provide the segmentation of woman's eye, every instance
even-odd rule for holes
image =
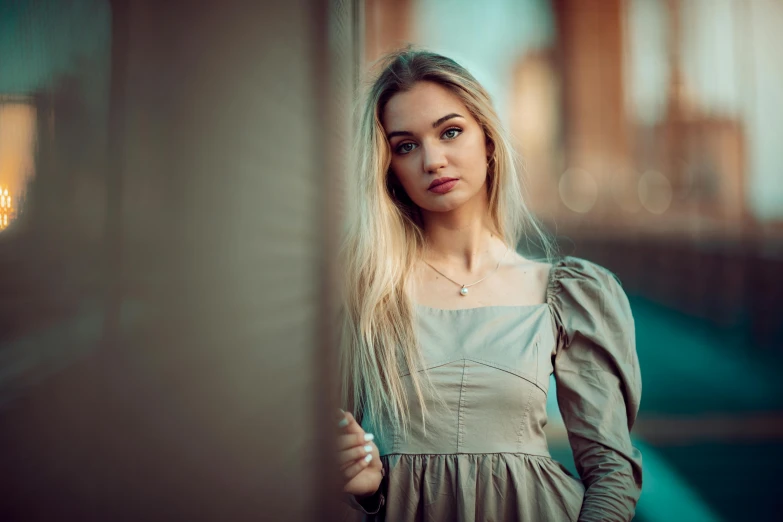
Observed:
[[[411,152],[416,148],[416,144],[411,142],[406,142],[397,146],[395,149],[396,152],[403,155]],[[462,129],[455,127],[453,127],[446,130],[442,135],[443,138],[450,140],[454,139],[462,133]]]
[[[453,139],[457,137],[462,131],[458,128],[448,128],[442,135],[448,139]]]
[[[413,150],[414,143],[407,142],[400,145],[396,149],[398,153],[402,154],[406,154]]]

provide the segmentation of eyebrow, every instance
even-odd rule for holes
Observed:
[[[440,118],[436,121],[432,123],[432,127],[436,128],[443,123],[453,118],[464,118],[463,116],[457,113],[451,113]],[[387,134],[387,139],[391,140],[393,137],[400,136],[412,136],[413,134],[408,131],[394,131]]]

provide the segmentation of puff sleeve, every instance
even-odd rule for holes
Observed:
[[[565,425],[579,475],[586,489],[579,521],[630,521],[634,515],[642,484],[642,461],[640,451],[632,445],[630,435],[639,407],[641,395],[641,376],[635,344],[635,326],[628,299],[616,275],[601,266],[579,258],[564,257],[553,266],[548,291],[548,298],[554,315],[558,333],[558,342],[553,363],[557,392],[557,400]]]

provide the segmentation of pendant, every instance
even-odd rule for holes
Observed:
[[[462,296],[466,296],[468,293],[468,289],[464,286],[463,286],[460,291],[460,293]]]

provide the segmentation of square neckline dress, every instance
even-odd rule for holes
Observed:
[[[526,305],[503,305],[456,309],[441,309],[415,304],[417,331],[425,365],[412,371],[426,371],[447,407],[439,406],[423,388],[428,413],[423,427],[421,410],[409,377],[411,369],[400,370],[409,400],[411,425],[407,437],[396,427],[367,413],[360,421],[364,431],[375,434],[385,475],[377,492],[368,498],[347,497],[347,503],[364,514],[363,520],[474,522],[533,521],[631,521],[641,489],[641,456],[629,438],[641,398],[641,383],[631,308],[618,278],[609,270],[583,259],[563,256],[550,269],[545,303]],[[563,465],[551,458],[543,428],[547,422],[546,405],[551,374],[557,381],[557,398],[580,477],[573,477]]]

